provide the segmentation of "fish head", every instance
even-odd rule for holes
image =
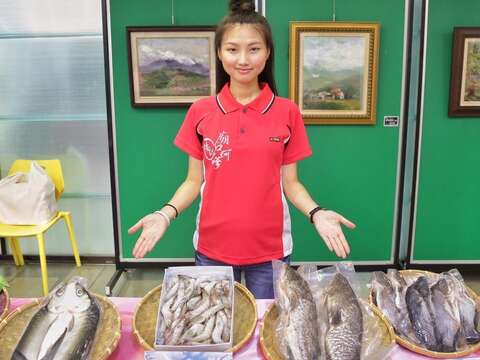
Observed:
[[[339,313],[351,306],[352,301],[356,301],[356,296],[349,282],[345,276],[337,272],[334,276],[332,280],[326,290],[326,294],[328,298],[328,311],[332,313]]]
[[[446,296],[448,296],[450,292],[450,289],[448,285],[447,280],[443,277],[441,277],[432,287],[433,290],[434,288],[442,293]]]
[[[412,285],[419,293],[422,297],[427,298],[430,296],[430,292],[429,283],[426,277],[424,276],[420,276]]]
[[[350,285],[346,277],[340,273],[338,271],[334,276],[329,286],[328,290],[329,294],[343,293],[347,292],[348,296],[349,294],[354,292]]]
[[[390,279],[392,283],[392,285],[398,288],[402,288],[407,286],[406,280],[404,279],[398,270],[394,269],[390,269],[388,273]]]
[[[372,283],[376,283],[383,288],[391,288],[392,286],[389,279],[388,278],[385,274],[384,272],[378,271],[374,271],[372,275]]]
[[[311,298],[311,292],[307,282],[303,278],[295,269],[283,263],[279,273],[279,277],[277,283],[279,306],[283,309],[290,309],[297,306],[300,299],[306,296]]]
[[[47,308],[50,312],[57,313],[68,312],[73,313],[82,312],[86,310],[91,306],[92,302],[91,296],[85,288],[80,282],[74,280],[66,284],[64,283],[57,287],[50,297]]]

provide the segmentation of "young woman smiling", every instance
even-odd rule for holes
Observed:
[[[329,249],[344,259],[351,251],[342,230],[341,224],[354,229],[354,224],[336,212],[322,208],[314,201],[298,178],[296,163],[312,154],[299,108],[288,99],[278,97],[273,73],[274,47],[271,29],[266,19],[256,12],[253,0],[230,1],[230,12],[217,26],[215,40],[217,56],[217,95],[202,99],[192,104],[174,141],[175,145],[189,155],[187,176],[168,203],[158,211],[143,218],[129,230],[130,234],[142,229],[133,251],[135,257],[140,258],[150,251],[164,234],[171,221],[201,194],[201,198],[193,240],[197,265],[232,265],[236,281],[240,281],[242,270],[245,274],[246,285],[256,298],[273,298],[272,259],[280,259],[289,262],[293,247],[289,210],[285,195],[293,205],[308,217]]]

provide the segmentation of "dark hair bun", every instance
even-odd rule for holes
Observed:
[[[254,13],[255,11],[255,5],[253,0],[230,0],[229,6],[231,14],[240,13]]]

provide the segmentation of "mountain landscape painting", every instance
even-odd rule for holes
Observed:
[[[367,65],[368,39],[363,36],[337,36],[332,34],[323,36],[303,36],[303,62],[302,66],[303,84],[302,98],[304,110],[364,111],[366,99],[366,78],[365,74],[368,69]]]
[[[127,33],[129,37],[129,60],[132,106],[137,107],[154,107],[188,105],[203,97],[213,95],[215,90],[215,62],[214,39],[214,28],[210,26],[196,27],[181,26],[183,27],[127,27]]]
[[[195,96],[206,96],[210,95],[210,59],[208,38],[163,38],[159,39],[139,38],[137,42],[139,65],[139,74],[140,96],[180,96],[184,95]]]

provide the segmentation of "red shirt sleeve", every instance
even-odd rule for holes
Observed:
[[[203,160],[203,151],[202,147],[201,138],[197,131],[197,126],[200,120],[200,118],[197,113],[197,107],[195,103],[190,106],[183,123],[176,136],[174,140],[174,144],[183,151],[189,155],[199,160]]]
[[[296,105],[292,103],[292,109],[290,112],[289,124],[288,125],[290,129],[290,137],[288,141],[285,146],[284,154],[283,159],[283,165],[290,164],[296,162],[305,158],[313,154],[309,142],[303,119],[301,115],[300,111]]]

